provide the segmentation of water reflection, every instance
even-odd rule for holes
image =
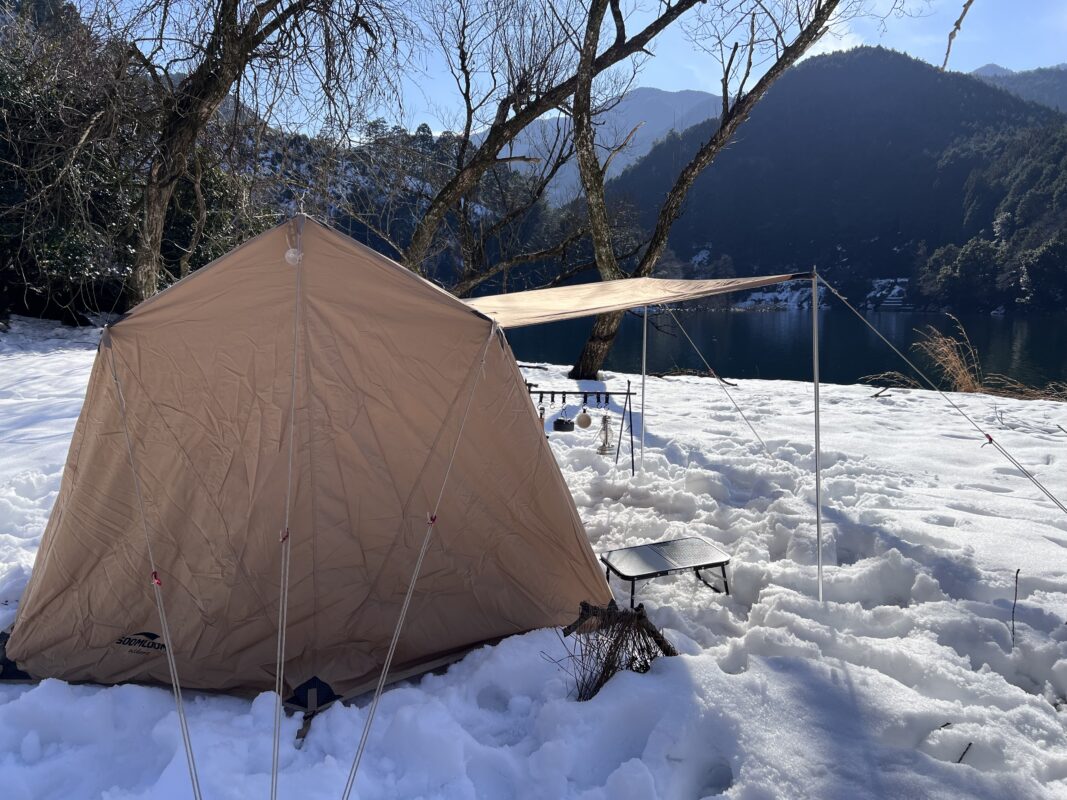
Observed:
[[[724,375],[742,378],[811,380],[811,312],[807,310],[767,311],[692,310],[675,312],[715,369]],[[987,372],[1000,372],[1023,382],[1041,384],[1053,380],[1067,380],[1067,313],[997,318],[983,313],[960,316]],[[847,311],[836,309],[820,312],[822,375],[827,382],[853,383],[863,376],[904,367],[897,358],[875,335]],[[592,320],[576,320],[512,331],[507,335],[519,359],[571,364],[589,332]],[[702,363],[666,313],[653,316],[649,334],[649,370],[657,373],[674,367],[700,369]],[[870,312],[866,318],[905,353],[917,338],[916,330],[931,325],[950,333],[955,325],[946,315],[911,312]],[[632,372],[640,371],[641,315],[628,313],[607,365],[609,369]]]

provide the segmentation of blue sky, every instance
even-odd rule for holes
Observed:
[[[1067,0],[975,0],[953,47],[949,70],[969,71],[991,62],[1017,71],[1067,62]],[[906,0],[910,10],[921,12],[907,17],[890,17],[883,23],[872,17],[859,17],[840,27],[836,37],[827,36],[816,45],[816,52],[826,52],[866,44],[887,46],[940,66],[943,59],[947,36],[962,8],[963,0]],[[670,90],[699,89],[719,93],[715,64],[688,41],[681,28],[675,27],[662,34],[653,49],[655,56],[646,60],[636,84]],[[426,120],[437,131],[447,126],[440,120],[439,108],[451,105],[452,83],[441,68],[431,62],[417,81],[410,83],[405,95],[405,124],[412,126]],[[865,0],[874,11],[893,0]],[[631,29],[647,14],[637,11]]]
[[[988,63],[995,63],[1014,70],[1032,69],[1067,62],[1067,0],[975,0],[953,45],[949,69],[968,72]],[[963,0],[933,0],[929,3],[910,1],[909,8],[923,12],[914,16],[888,18],[882,23],[874,18],[859,18],[848,22],[838,37],[828,36],[815,46],[820,53],[865,44],[889,47],[940,66],[943,60],[948,35],[962,8]],[[696,55],[680,30],[673,30],[658,44],[656,57],[645,66],[640,84],[667,89],[700,89],[715,91],[713,72],[702,69],[703,59]]]

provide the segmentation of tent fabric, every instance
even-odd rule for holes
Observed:
[[[255,692],[273,689],[290,418],[295,424],[290,532],[292,546],[286,663],[287,692],[324,684],[339,697],[361,692],[378,678],[426,526],[454,447],[456,456],[396,656],[396,674],[408,674],[500,637],[572,621],[582,600],[605,604],[611,596],[506,339],[492,321],[388,259],[313,221],[299,218],[265,233],[132,310],[103,336],[57,498],[6,651],[30,675],[109,684],[126,681],[170,683],[114,373],[126,402],[126,418],[180,678],[189,689]],[[285,260],[303,226],[298,324],[295,354],[296,268]],[[290,402],[294,354],[297,379],[295,409]],[[468,397],[473,398],[462,437],[457,437]]]
[[[468,305],[496,321],[503,328],[514,328],[557,321],[644,306],[671,303],[738,291],[755,289],[807,276],[788,274],[748,278],[698,280],[635,278],[519,292],[475,298],[467,301]]]

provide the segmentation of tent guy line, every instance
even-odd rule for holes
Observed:
[[[1017,458],[998,442],[955,402],[931,379],[880,332],[848,301],[846,297],[817,273],[812,274],[824,285],[855,315],[869,328],[897,355],[979,433],[987,440],[981,446],[991,445],[1025,477],[1031,481],[1042,493],[1062,511],[1067,515],[1067,506],[1059,499],[1019,462]]]
[[[702,352],[680,322],[673,310],[668,305],[667,309],[672,318],[701,360],[710,374],[718,383],[735,409],[744,421],[767,455],[774,459],[773,455],[765,442],[738,404],[725,383],[710,365]]]
[[[194,798],[201,800],[201,791],[175,657],[170,628],[167,618],[162,593],[162,584],[152,546],[142,492],[127,421],[126,401],[115,365],[115,357],[110,329],[106,325],[101,340],[101,348],[107,347],[110,368],[115,387],[132,480],[135,491],[151,572],[151,584],[158,613],[177,714]]]
[[[499,328],[493,323],[485,343],[475,374],[460,423],[459,429],[449,459],[433,511],[428,514],[426,528],[422,543],[412,574],[375,691],[369,707],[359,742],[342,795],[342,800],[349,800],[363,756],[382,693],[386,684],[401,632],[432,536],[449,477],[451,473],[467,421],[475,392],[484,376],[485,362],[488,349]]]

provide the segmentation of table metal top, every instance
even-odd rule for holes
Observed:
[[[619,576],[626,579],[639,579],[666,574],[674,571],[717,566],[729,563],[730,555],[702,537],[686,537],[678,539],[629,547],[602,553],[599,559]]]

